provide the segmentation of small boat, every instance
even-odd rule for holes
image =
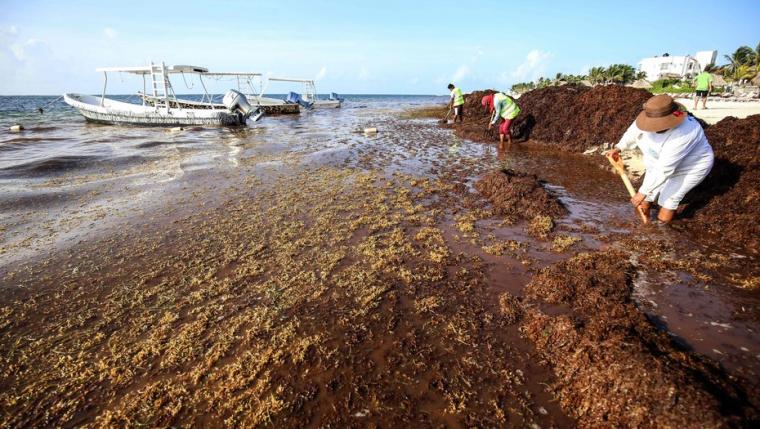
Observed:
[[[111,124],[178,126],[210,125],[215,126],[241,126],[258,120],[264,112],[260,108],[251,106],[244,95],[238,91],[231,89],[226,92],[222,103],[212,103],[212,97],[206,90],[201,101],[180,100],[175,95],[170,79],[171,74],[193,74],[201,76],[209,71],[202,67],[183,65],[168,66],[150,63],[150,65],[137,67],[112,67],[95,69],[104,74],[104,82],[103,91],[100,97],[89,95],[68,93],[63,95],[65,102],[77,110],[89,121]],[[115,72],[133,74],[143,76],[143,91],[137,93],[141,96],[142,105],[120,101],[106,97],[108,74]],[[152,94],[147,96],[147,80],[149,76]]]
[[[250,104],[261,108],[267,114],[298,114],[301,106],[297,103],[290,103],[278,98],[265,97],[263,93],[265,88],[263,74],[254,72],[208,72],[204,74],[207,78],[226,81],[233,80],[236,84],[236,89],[245,95]]]
[[[268,85],[273,82],[284,82],[299,83],[303,84],[305,88],[303,94],[299,94],[291,92],[285,102],[292,104],[301,104],[305,107],[310,108],[340,108],[344,100],[334,93],[331,94],[329,99],[322,99],[318,98],[314,80],[305,79],[274,77],[267,78],[267,85],[262,88],[260,96],[262,96]],[[296,97],[292,94],[299,95]]]

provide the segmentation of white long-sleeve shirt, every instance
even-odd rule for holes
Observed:
[[[635,122],[629,127],[615,147],[621,150],[631,149],[636,146],[643,152],[643,159],[646,169],[646,176],[639,192],[649,197],[658,193],[664,183],[671,177],[680,175],[699,174],[706,174],[705,169],[709,172],[714,160],[714,155],[700,124],[693,118],[688,116],[680,125],[661,134],[643,131],[636,127]]]

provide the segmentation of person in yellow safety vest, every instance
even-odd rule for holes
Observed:
[[[481,101],[483,108],[488,107],[492,115],[491,119],[488,126],[488,130],[491,130],[501,117],[502,121],[499,127],[500,147],[503,147],[505,135],[510,146],[512,143],[512,139],[510,131],[512,120],[518,116],[520,109],[516,102],[510,97],[502,92],[484,96]]]
[[[454,123],[456,123],[458,117],[460,122],[463,122],[463,116],[464,106],[465,100],[462,92],[459,88],[454,86],[452,82],[447,86],[451,94],[449,106],[449,110],[453,108],[455,114],[454,119]]]

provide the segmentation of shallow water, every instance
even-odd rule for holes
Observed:
[[[268,116],[248,128],[195,127],[172,133],[168,128],[101,125],[87,122],[73,109],[53,96],[0,97],[0,226],[4,232],[0,250],[0,262],[14,260],[56,247],[63,238],[105,228],[108,220],[100,216],[103,210],[113,213],[157,202],[170,182],[203,170],[226,170],[244,163],[265,165],[281,163],[303,155],[326,158],[335,157],[334,153],[364,138],[358,131],[399,109],[441,101],[441,97],[423,96],[371,96],[348,96],[343,108],[305,112],[299,115]],[[26,130],[18,133],[8,131],[13,124],[22,124]],[[91,223],[96,217],[99,221],[82,231],[77,231],[79,226]],[[134,96],[115,96],[124,101],[137,102]],[[38,114],[37,107],[44,107],[44,114]]]

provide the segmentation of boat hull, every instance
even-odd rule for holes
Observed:
[[[315,109],[316,108],[340,108],[342,104],[343,103],[339,100],[317,100],[314,104]]]
[[[76,109],[89,121],[106,124],[116,124],[154,126],[241,126],[246,124],[245,118],[240,114],[228,111],[209,109],[195,109],[173,108],[168,110],[147,106],[126,103],[106,98],[101,104],[101,98],[82,94],[64,94],[64,101],[72,107]]]
[[[247,98],[250,104],[261,108],[267,115],[286,114],[296,114],[300,113],[300,106],[297,104],[291,104],[287,103],[283,100],[273,98],[254,96],[256,95],[246,95]]]
[[[263,112],[268,115],[289,114],[297,114],[300,112],[299,105],[295,104],[287,104],[282,100],[269,98],[265,98],[247,95],[247,101],[253,106],[260,107]],[[194,109],[215,109],[225,111],[227,110],[223,104],[219,103],[200,102],[186,99],[169,99],[171,108]],[[145,102],[148,106],[154,106],[156,101],[155,97],[138,94]]]

